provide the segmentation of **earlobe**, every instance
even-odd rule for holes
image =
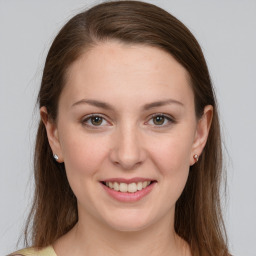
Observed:
[[[44,106],[40,108],[40,113],[41,119],[45,126],[49,143],[53,153],[53,156],[56,155],[58,156],[58,159],[54,159],[58,162],[63,162],[63,160],[60,143],[59,141],[58,130],[56,124],[50,118],[48,114],[47,110],[45,106]]]
[[[196,130],[195,137],[193,144],[192,150],[191,157],[190,156],[191,161],[190,165],[192,165],[197,162],[204,148],[207,141],[208,136],[210,129],[212,121],[213,113],[213,107],[210,105],[206,105],[208,106],[205,106],[203,115],[202,116],[198,121]],[[197,156],[195,159],[195,155]]]

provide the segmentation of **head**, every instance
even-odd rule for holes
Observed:
[[[67,105],[79,105],[77,94],[98,95],[99,99],[112,103],[114,110],[110,115],[112,122],[106,123],[105,128],[98,133],[100,138],[102,133],[111,133],[115,118],[126,127],[111,137],[111,147],[109,148],[110,134],[107,140],[97,138],[104,148],[111,149],[108,153],[100,153],[103,165],[113,164],[113,168],[134,177],[137,171],[143,170],[143,164],[157,162],[161,157],[159,152],[168,156],[162,160],[163,175],[158,177],[150,164],[147,166],[155,180],[168,177],[165,171],[170,163],[170,171],[180,168],[182,175],[178,176],[180,183],[173,198],[174,205],[173,210],[175,231],[190,244],[193,255],[217,255],[226,250],[222,232],[222,221],[220,207],[219,194],[222,160],[220,132],[216,102],[207,66],[199,44],[189,30],[172,15],[153,5],[135,1],[120,1],[103,3],[75,16],[63,27],[53,42],[47,57],[38,98],[42,119],[39,125],[35,154],[35,173],[36,189],[34,205],[34,246],[43,246],[51,243],[72,228],[78,220],[77,204],[82,203],[76,198],[80,189],[76,190],[77,184],[71,170],[81,157],[77,160],[68,149],[70,145],[67,139],[62,140],[71,130],[62,129],[64,117],[68,110]],[[188,119],[182,134],[174,128],[175,138],[169,144],[166,138],[173,135],[162,131],[162,142],[156,132],[134,132],[134,126],[126,120],[143,120],[148,122],[146,112],[139,112],[137,107],[162,99],[166,94],[166,99],[174,97],[175,102],[171,111],[177,118],[171,122],[178,123],[179,113],[183,111],[181,105],[186,105]],[[163,83],[168,80],[168,71],[171,79],[176,86],[166,89],[159,83],[159,96],[157,84],[150,84],[150,79],[158,82],[159,76],[163,77]],[[99,150],[89,147],[81,149],[84,153],[89,162]],[[84,77],[89,77],[88,88],[74,86],[88,82]],[[176,160],[169,162],[167,148]],[[53,153],[59,153],[59,164],[52,157]],[[135,224],[134,229],[146,226],[146,222]],[[137,146],[127,139],[136,136]],[[146,220],[153,222],[157,217],[157,213]],[[103,58],[110,63],[108,68],[102,64]],[[102,81],[95,70],[102,69]],[[200,155],[199,161],[195,164],[194,154]],[[125,150],[130,153],[130,159],[125,159]],[[126,230],[117,223],[111,223],[121,229]],[[106,86],[96,86],[107,80]],[[126,83],[118,84],[123,76]],[[122,68],[120,58],[127,66]],[[77,76],[84,71],[85,74],[83,78]],[[124,112],[132,118],[123,118]],[[86,162],[80,161],[78,169]],[[111,66],[115,79],[110,75]],[[140,71],[140,62],[143,66],[141,73],[135,71]],[[121,136],[125,130],[128,135]],[[129,103],[132,107],[124,108]],[[103,177],[99,171],[99,179]],[[151,72],[158,68],[158,72]],[[78,139],[77,146],[81,146]],[[172,148],[176,145],[176,151]]]

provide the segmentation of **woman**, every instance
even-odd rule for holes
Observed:
[[[35,196],[27,227],[32,219],[32,248],[22,250],[11,255],[45,255],[49,256],[82,255],[183,255],[204,256],[229,255],[226,243],[226,236],[220,208],[219,190],[222,171],[222,157],[220,131],[216,103],[206,63],[199,45],[188,29],[172,15],[153,5],[135,1],[116,1],[101,4],[75,16],[61,30],[53,42],[47,57],[38,98],[41,118],[38,130],[35,153]]]

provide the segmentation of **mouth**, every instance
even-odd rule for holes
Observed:
[[[158,181],[145,178],[136,178],[128,179],[119,178],[115,178],[106,180],[100,182],[102,185],[107,194],[114,199],[119,201],[121,202],[128,203],[136,202],[147,196],[154,189],[156,182]]]
[[[107,187],[113,190],[118,192],[129,193],[135,193],[144,189],[151,185],[151,184],[156,182],[157,181],[148,180],[144,180],[146,181],[132,182],[131,183],[112,181],[102,181],[101,183]]]

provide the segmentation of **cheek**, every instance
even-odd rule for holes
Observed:
[[[189,172],[190,166],[190,157],[192,146],[192,140],[190,134],[182,133],[182,136],[175,132],[175,136],[169,136],[164,139],[159,141],[158,143],[154,143],[154,147],[151,147],[151,157],[155,165],[159,172],[159,178],[165,192],[166,197],[165,199],[169,206],[175,204],[182,192],[186,184]]]
[[[77,198],[78,202],[84,202],[85,198],[87,203],[81,203],[85,207],[90,207],[90,205],[93,205],[93,198],[91,192],[97,193],[93,184],[98,181],[100,167],[106,156],[107,152],[106,142],[102,138],[100,139],[93,136],[82,133],[66,131],[63,135],[68,134],[71,136],[65,136],[65,141],[63,141],[61,146],[64,159],[65,167],[69,184]]]
[[[163,172],[167,175],[171,175],[177,173],[175,172],[180,172],[188,170],[190,165],[190,158],[192,147],[192,143],[193,139],[190,133],[175,133],[165,137],[158,141],[153,143],[154,147],[151,147],[151,151],[152,159],[154,159],[155,163],[159,168]]]
[[[188,176],[189,170],[189,151],[184,148],[177,145],[176,146],[171,143],[169,145],[168,143],[155,153],[155,164],[162,178],[167,185],[168,182],[169,187],[174,191],[181,192],[185,185]]]
[[[100,165],[104,159],[107,153],[106,143],[103,139],[96,136],[89,135],[82,132],[80,133],[76,131],[73,133],[69,131],[65,131],[63,135],[65,139],[62,143],[61,146],[66,169],[68,175],[79,176],[80,178],[83,176],[92,177],[98,170]]]

